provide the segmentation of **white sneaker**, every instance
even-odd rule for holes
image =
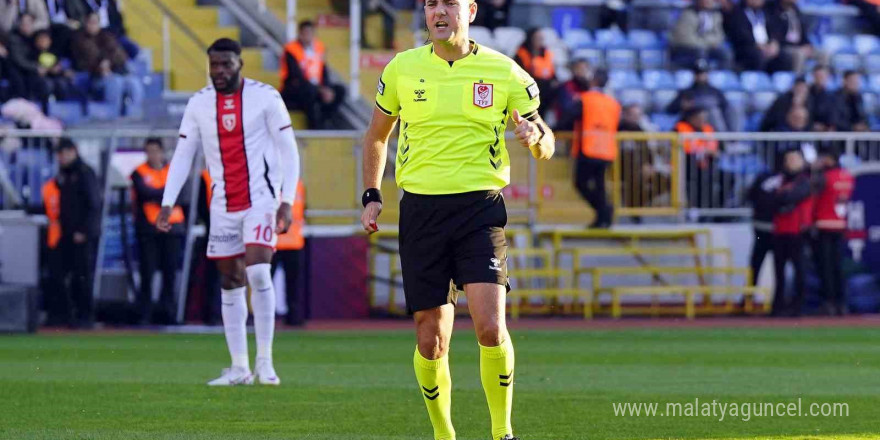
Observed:
[[[258,383],[262,385],[272,385],[276,386],[280,385],[280,379],[276,373],[271,360],[267,359],[257,359],[255,363],[255,373]]]
[[[247,385],[252,385],[254,382],[254,377],[249,369],[238,367],[233,367],[229,368],[224,368],[220,377],[208,382],[208,386],[224,386]]]

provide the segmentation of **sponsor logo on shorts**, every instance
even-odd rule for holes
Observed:
[[[501,263],[499,259],[497,258],[491,258],[490,261],[491,265],[488,267],[492,270],[500,272],[502,270],[500,265]]]
[[[209,242],[214,243],[226,243],[240,241],[241,239],[240,234],[218,234],[220,235],[210,234],[209,237]]]

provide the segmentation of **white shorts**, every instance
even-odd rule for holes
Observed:
[[[275,199],[266,199],[253,204],[248,210],[236,212],[228,212],[212,209],[210,213],[211,220],[208,242],[207,255],[209,259],[223,259],[243,256],[245,252],[245,246],[253,245],[266,247],[274,250],[277,242],[277,236],[275,232],[277,210],[279,205]]]

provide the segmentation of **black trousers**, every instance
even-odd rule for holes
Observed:
[[[65,315],[75,319],[78,324],[90,324],[94,321],[93,288],[95,250],[94,243],[87,241],[83,243],[74,243],[71,238],[66,237],[61,241],[58,251],[61,259],[57,263],[59,289],[53,301],[57,300],[58,307],[62,307],[73,312]]]
[[[776,234],[773,238],[773,249],[775,268],[775,292],[772,310],[773,315],[778,316],[787,313],[797,316],[801,314],[805,293],[805,264],[804,239],[802,235]],[[785,298],[786,286],[786,266],[790,262],[794,269],[794,295],[790,302]]]
[[[306,310],[307,304],[299,286],[299,278],[298,276],[301,264],[300,259],[302,254],[302,250],[278,250],[275,254],[272,261],[272,273],[274,274],[279,265],[283,267],[285,278],[285,293],[288,309],[288,313],[286,317],[285,322],[290,325],[300,325],[304,323],[307,316]]]
[[[158,234],[139,234],[138,239],[140,276],[141,280],[137,298],[137,310],[139,314],[141,323],[157,321],[168,324],[176,322],[175,294],[175,281],[182,248],[182,236],[174,234]],[[162,275],[162,286],[158,306],[158,320],[153,319],[153,303],[152,298],[154,274],[161,269]]]
[[[756,285],[759,278],[759,273],[768,252],[770,252],[773,248],[773,234],[770,232],[762,231],[755,229],[753,245],[750,257],[750,265],[752,277],[751,282],[753,286]]]
[[[64,283],[63,262],[63,255],[59,246],[54,249],[48,249],[46,256],[46,263],[47,275],[44,280],[43,289],[43,294],[44,302],[47,313],[47,320],[46,324],[52,326],[66,326],[70,324],[71,316],[70,316],[72,305]]]
[[[826,304],[835,308],[839,311],[844,311],[846,307],[846,295],[842,267],[842,248],[844,236],[842,232],[824,231],[819,231],[813,246],[818,273],[820,279],[822,291]]]
[[[605,183],[606,170],[610,162],[603,160],[585,157],[582,156],[577,159],[575,171],[575,187],[581,195],[592,207],[596,213],[596,218],[591,226],[594,227],[608,227],[611,225],[613,216],[613,207],[608,204]]]
[[[343,85],[335,84],[326,85],[335,91],[334,100],[329,103],[325,103],[321,101],[318,86],[308,83],[294,89],[288,88],[284,88],[281,92],[282,97],[287,107],[293,110],[300,110],[305,112],[309,129],[325,129],[330,127],[330,122],[337,112],[344,100],[346,95],[346,89]]]

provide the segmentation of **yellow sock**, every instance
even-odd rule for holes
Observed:
[[[511,424],[511,414],[513,397],[514,365],[514,352],[512,344],[508,338],[500,346],[488,347],[480,345],[480,360],[481,380],[485,392],[490,413],[493,439],[499,439],[508,434],[513,434]]]
[[[448,355],[436,360],[430,360],[423,357],[416,348],[414,356],[414,366],[416,377],[420,387],[420,392],[423,396],[434,431],[434,440],[455,440],[455,432],[452,425],[451,416],[451,378],[448,361]]]

